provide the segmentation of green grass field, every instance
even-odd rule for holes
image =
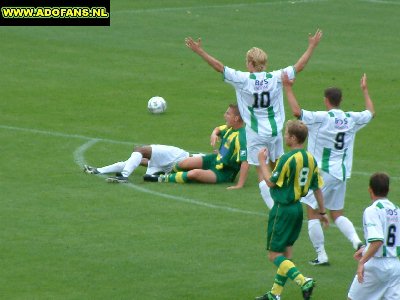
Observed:
[[[228,185],[183,185],[143,183],[145,168],[139,168],[125,185],[109,185],[101,177],[85,175],[81,164],[88,163],[99,166],[128,158],[135,144],[155,143],[176,145],[191,151],[210,152],[209,137],[213,128],[223,123],[223,114],[228,104],[236,102],[233,89],[222,82],[221,77],[184,46],[185,36],[202,37],[204,48],[228,66],[244,70],[245,52],[254,45],[265,49],[269,56],[269,70],[294,64],[307,47],[307,35],[320,27],[324,33],[323,39],[305,70],[297,77],[295,92],[304,107],[312,110],[323,109],[322,92],[329,85],[343,88],[345,110],[364,110],[364,103],[359,83],[362,73],[367,72],[370,94],[375,103],[376,119],[359,133],[356,142],[353,175],[347,186],[346,212],[361,234],[362,211],[369,203],[367,188],[369,175],[376,171],[386,171],[392,176],[391,199],[398,203],[400,192],[400,167],[397,155],[400,145],[398,135],[400,47],[398,18],[400,5],[398,1],[338,0],[293,1],[193,0],[116,0],[111,3],[111,27],[0,27],[0,135],[1,139],[0,224],[0,299],[190,299],[203,300],[252,299],[271,287],[276,268],[266,260],[265,241],[267,210],[259,194],[255,170],[251,170],[245,189],[234,191],[225,190]],[[330,267],[313,268],[307,262],[315,256],[308,238],[305,222],[302,234],[295,246],[295,262],[305,275],[315,277],[318,282],[313,299],[345,299],[356,268],[351,245],[334,226],[326,231],[326,247],[331,263]],[[168,111],[161,116],[147,113],[147,100],[157,94],[168,100]],[[301,299],[300,290],[288,281],[282,299]]]

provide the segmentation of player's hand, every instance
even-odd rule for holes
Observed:
[[[324,228],[328,228],[329,226],[329,219],[327,214],[323,214],[325,215],[320,215],[320,220],[323,225]]]
[[[219,136],[213,132],[211,135],[210,140],[210,144],[212,147],[216,147],[214,146],[218,143],[216,142],[219,142]]]
[[[196,52],[201,49],[201,38],[198,38],[197,42],[192,39],[194,38],[190,37],[186,37],[188,38],[185,38],[185,42],[186,46],[195,52]]]
[[[290,80],[288,76],[287,72],[283,71],[281,75],[281,79],[284,87],[287,88],[291,88],[289,87],[293,86],[295,79]]]
[[[227,187],[227,190],[230,190],[241,189],[243,186],[236,185],[234,186]]]
[[[362,257],[362,255],[364,247],[360,247],[360,249],[359,249],[355,252],[353,256],[355,260],[359,261]]]
[[[360,81],[360,85],[362,90],[366,90],[367,88],[367,78],[366,73],[364,73]]]
[[[313,47],[314,49],[318,44],[319,42],[322,37],[322,31],[319,29],[317,29],[317,30],[313,36],[312,36],[310,32],[308,39],[309,39],[309,45]]]
[[[260,162],[262,161],[266,162],[268,157],[268,149],[266,148],[264,148],[260,150],[258,154],[258,158]]]
[[[363,263],[359,263],[357,269],[357,278],[359,283],[363,283],[364,281],[364,265]]]

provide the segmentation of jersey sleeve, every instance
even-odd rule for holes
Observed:
[[[285,154],[279,158],[277,163],[276,166],[272,172],[271,176],[269,180],[274,183],[278,185],[278,186],[282,186],[277,184],[282,172],[283,166],[285,163],[286,159],[282,159],[285,157]]]
[[[318,167],[317,166],[314,170],[310,186],[310,189],[314,191],[315,190],[323,188],[324,182]],[[317,163],[315,160],[315,165],[317,165]]]
[[[322,122],[327,114],[327,112],[325,111],[310,111],[303,109],[301,111],[300,121],[301,120],[307,125],[313,125],[313,124]]]
[[[219,136],[223,136],[226,132],[228,128],[227,129],[227,125],[222,125],[218,127],[219,131],[220,129]]]
[[[367,233],[368,238],[368,242],[379,241],[384,241],[384,231],[382,227],[382,223],[379,218],[379,214],[377,211],[379,208],[372,206],[365,208],[364,215],[364,227]]]
[[[296,74],[296,72],[294,66],[289,66],[285,68],[280,70],[275,71],[271,72],[276,76],[278,77],[278,82],[282,82],[281,77],[283,72],[287,73],[289,79],[291,80],[295,78]]]
[[[239,132],[238,140],[239,154],[239,158],[240,162],[247,161],[247,147],[246,136],[244,128],[242,128]]]
[[[226,66],[225,65],[223,74],[224,80],[224,81],[232,85],[232,86],[239,87],[239,88],[244,86],[246,82],[247,78],[249,78],[250,74],[249,72],[244,72],[233,69]]]
[[[372,113],[368,110],[364,110],[366,111],[358,112],[347,112],[346,114],[350,115],[353,120],[354,120],[355,124],[355,130],[357,131],[364,127],[365,126],[371,121],[373,117]]]

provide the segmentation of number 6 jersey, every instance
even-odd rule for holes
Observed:
[[[370,206],[365,209],[363,216],[364,233],[367,244],[365,251],[371,242],[376,241],[382,241],[383,243],[379,250],[375,253],[374,257],[400,257],[400,208],[387,199],[378,199]]]

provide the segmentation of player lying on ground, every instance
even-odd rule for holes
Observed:
[[[160,182],[172,182],[183,183],[190,182],[213,183],[232,182],[235,180],[237,173],[240,173],[237,184],[227,189],[235,189],[242,188],[247,178],[248,169],[245,130],[243,126],[243,121],[240,115],[237,105],[230,104],[224,115],[226,124],[215,128],[211,135],[211,145],[214,147],[220,139],[220,145],[217,152],[203,156],[193,157],[186,158],[175,165],[171,174],[147,176],[143,179],[147,181]]]
[[[122,161],[106,166],[98,168],[86,165],[84,167],[84,172],[91,174],[103,174],[116,173],[116,176],[110,177],[106,179],[107,182],[116,183],[128,183],[128,178],[135,169],[140,165],[147,167],[146,174],[148,175],[165,173],[169,173],[177,162],[189,157],[189,153],[186,151],[177,147],[165,145],[147,145],[145,146],[139,146],[135,147],[130,157],[126,161]]]

